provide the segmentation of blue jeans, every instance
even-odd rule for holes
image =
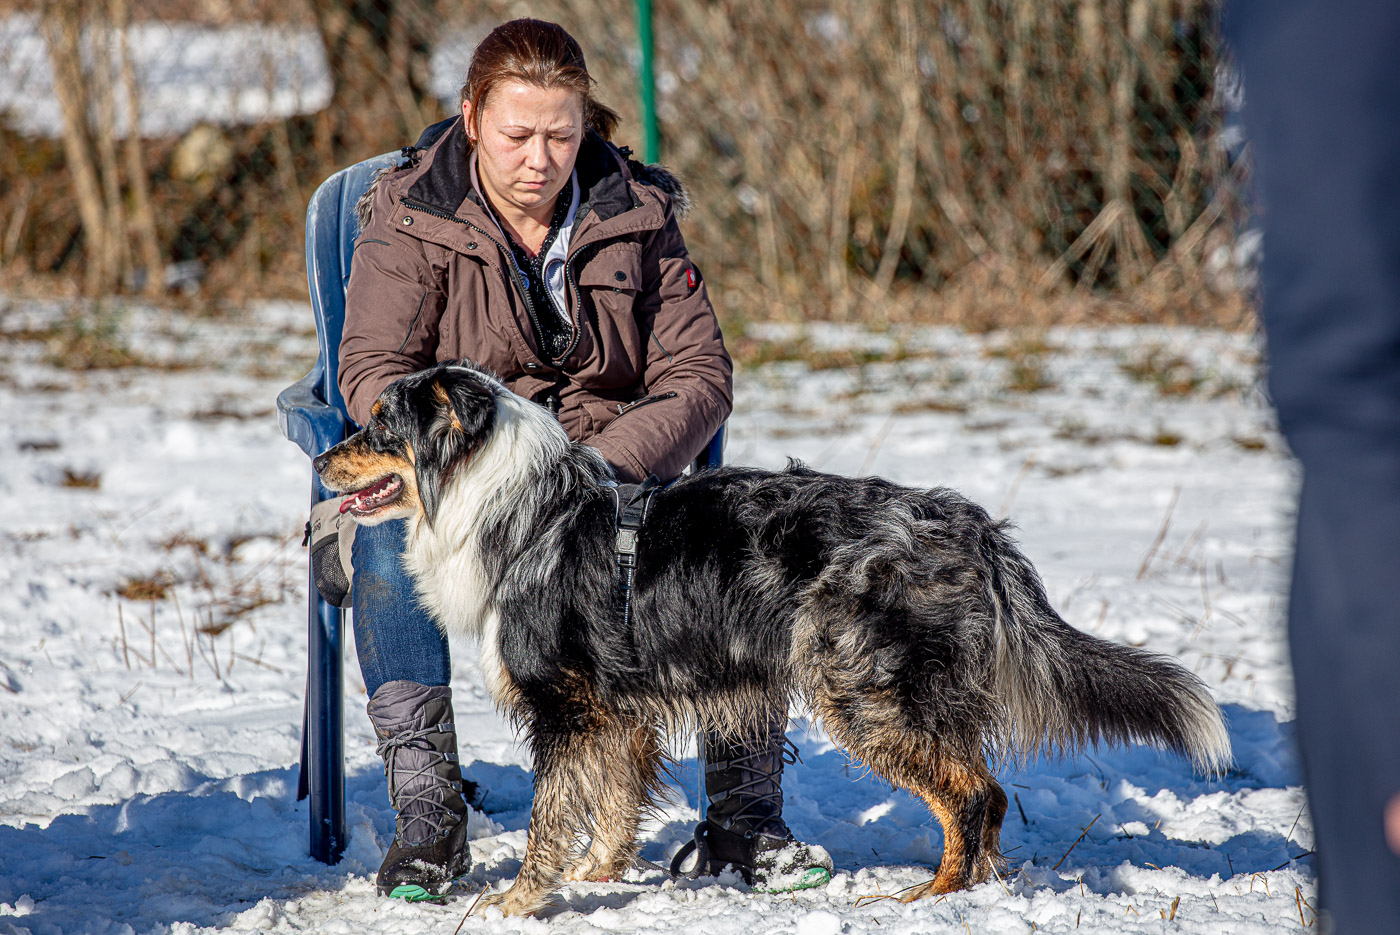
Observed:
[[[351,557],[355,572],[352,600],[352,619],[357,654],[368,695],[372,697],[382,684],[396,680],[407,680],[430,686],[449,685],[451,668],[448,642],[428,612],[418,600],[412,580],[401,564],[408,525],[405,519],[357,529]]]

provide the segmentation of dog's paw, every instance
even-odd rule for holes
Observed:
[[[564,882],[574,883],[587,882],[619,882],[632,863],[630,855],[610,855],[600,858],[590,852],[575,862],[566,872],[563,877]]]
[[[941,871],[934,879],[905,891],[897,897],[903,902],[908,903],[933,896],[942,895],[966,889],[972,885],[972,881],[960,878],[953,874],[944,875]]]
[[[615,882],[621,879],[621,874],[609,867],[596,865],[589,861],[578,864],[568,870],[563,877],[563,881],[567,883],[598,882]]]
[[[519,891],[519,887],[513,886],[502,893],[489,895],[481,901],[480,911],[493,907],[501,911],[504,916],[528,916],[545,907],[548,902],[547,895],[543,898],[529,896]]]
[[[590,882],[594,881],[593,876],[597,869],[590,862],[578,864],[568,869],[564,874],[562,878],[563,882],[570,883]]]

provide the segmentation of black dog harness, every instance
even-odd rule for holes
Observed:
[[[654,474],[640,484],[622,484],[609,487],[614,499],[615,527],[615,556],[618,567],[618,594],[624,626],[630,623],[630,598],[637,561],[641,528],[645,521],[652,495],[663,486]]]

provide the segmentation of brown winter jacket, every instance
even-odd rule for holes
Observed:
[[[495,371],[516,394],[539,401],[558,396],[558,418],[570,437],[596,447],[624,481],[675,477],[700,451],[731,411],[732,369],[704,283],[686,251],[674,213],[684,196],[672,177],[628,161],[613,146],[589,132],[575,164],[582,195],[566,261],[568,306],[574,337],[562,359],[545,358],[529,307],[515,278],[508,247],[470,184],[467,141],[459,117],[436,141],[375,181],[361,206],[361,232],[355,244],[340,354],[339,381],[351,417],[363,424],[376,397],[394,379],[442,361],[468,358]]]

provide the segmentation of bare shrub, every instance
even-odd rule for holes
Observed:
[[[830,318],[875,322],[943,321],[978,330],[1015,324],[1159,321],[1241,326],[1251,323],[1251,297],[1237,279],[1212,266],[1212,257],[1233,245],[1240,210],[1241,172],[1217,141],[1222,119],[1215,86],[1220,69],[1215,4],[1200,0],[953,0],[941,3],[850,3],[659,0],[656,13],[663,159],[681,172],[697,197],[686,234],[720,304],[735,320]],[[580,38],[608,100],[625,116],[622,136],[639,141],[629,2],[608,0],[585,12],[561,0],[538,4],[537,15],[556,18]],[[514,8],[502,1],[488,6],[503,18]]]

